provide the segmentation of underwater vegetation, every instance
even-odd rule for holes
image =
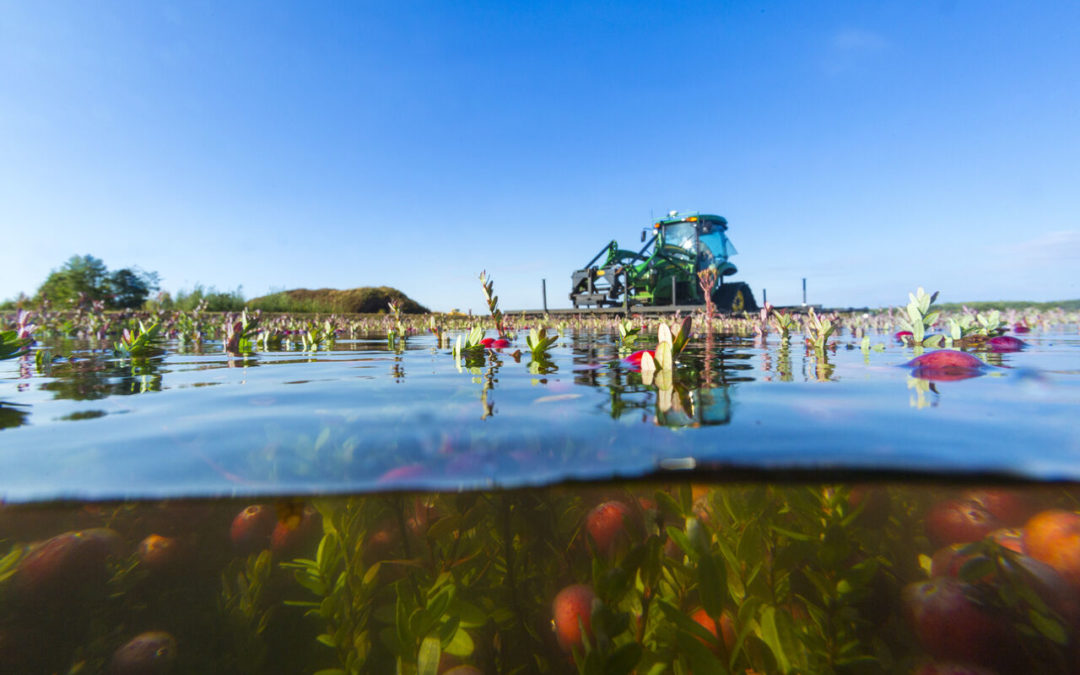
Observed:
[[[622,483],[493,492],[377,494],[309,500],[155,502],[79,505],[7,506],[0,509],[0,664],[2,672],[207,673],[687,673],[1074,672],[1080,651],[1080,493],[1068,486],[962,487],[885,484],[790,484]]]

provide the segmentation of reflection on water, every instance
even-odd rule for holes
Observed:
[[[66,493],[107,497],[368,490],[391,484],[401,488],[458,489],[539,484],[573,478],[645,476],[686,458],[713,469],[799,469],[844,468],[932,472],[956,470],[1079,480],[1080,437],[1071,412],[1080,401],[1080,377],[1066,366],[1080,342],[1066,334],[1031,338],[1023,352],[970,355],[980,376],[906,366],[915,351],[901,344],[837,341],[820,350],[793,339],[708,335],[689,343],[672,368],[644,372],[627,358],[632,351],[610,332],[571,331],[546,356],[534,358],[517,342],[502,350],[474,350],[458,358],[433,338],[337,340],[331,350],[289,351],[286,345],[244,356],[193,351],[186,343],[169,342],[163,356],[146,359],[117,358],[96,343],[68,341],[47,347],[50,357],[0,365],[0,384],[6,452],[0,455],[0,492],[10,499],[50,499]],[[1020,446],[1042,448],[1037,456],[1015,451]],[[651,346],[643,337],[632,349]]]
[[[24,408],[0,402],[0,429],[11,427],[15,427],[25,423],[27,417],[29,412]]]
[[[628,483],[496,492],[400,493],[304,500],[143,502],[0,507],[0,672],[224,673],[681,673],[1076,672],[1080,619],[1080,517],[1075,486],[996,487],[912,485]]]

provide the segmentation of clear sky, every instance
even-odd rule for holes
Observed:
[[[908,2],[328,2],[35,2],[0,0],[0,299],[31,292],[71,255],[94,254],[111,269],[136,265],[160,273],[163,288],[174,292],[198,283],[255,297],[274,289],[390,285],[435,310],[484,308],[478,274],[489,271],[504,309],[539,307],[541,279],[547,279],[549,307],[568,306],[569,276],[613,237],[630,247],[653,218],[673,209],[718,213],[728,218],[741,278],[777,305],[801,301],[800,278],[808,277],[809,301],[842,306],[903,304],[914,287],[941,290],[943,301],[1080,298],[1080,2]]]

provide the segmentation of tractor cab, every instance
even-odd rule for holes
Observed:
[[[724,278],[736,273],[737,269],[728,259],[737,252],[726,235],[727,220],[721,216],[696,212],[682,213],[673,211],[642,232],[641,239],[644,245],[639,251],[623,250],[614,239],[581,269],[573,273],[570,297],[575,307],[589,306],[702,304],[706,301],[706,292],[721,310],[737,312],[756,309],[750,289],[744,283],[724,284]],[[715,270],[715,281],[711,288],[702,290],[698,273],[709,269]]]
[[[738,253],[725,234],[727,227],[726,219],[717,215],[693,213],[683,214],[670,212],[668,218],[657,221],[652,228],[657,240],[657,248],[667,249],[670,254],[695,259],[695,273],[708,268],[716,269],[718,276],[729,276],[737,273],[737,268],[729,261],[729,257]],[[648,238],[648,230],[643,230],[642,241]]]

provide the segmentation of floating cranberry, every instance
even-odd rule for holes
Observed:
[[[984,363],[976,357],[965,352],[955,350],[941,349],[921,355],[905,364],[909,367],[942,368],[957,368],[978,369],[983,367]]]
[[[1020,334],[1029,333],[1031,329],[1026,323],[1018,322],[1013,325],[1013,331]]]
[[[494,349],[499,349],[506,348],[510,347],[510,342],[503,338],[499,338],[494,340],[490,343],[489,348]]]
[[[650,357],[655,357],[655,353],[654,350],[639,350],[622,359],[632,367],[640,368],[640,365],[643,357],[646,353],[650,355]]]
[[[987,342],[990,351],[997,353],[1008,353],[1020,351],[1027,344],[1020,339],[1010,336],[1003,336],[991,337]]]
[[[894,334],[894,339],[898,342],[904,343],[908,341],[913,340],[914,337],[912,331],[899,331]]]
[[[975,356],[956,350],[938,350],[921,355],[904,365],[913,369],[912,375],[920,379],[944,381],[965,379],[981,375],[985,364]]]
[[[404,482],[407,483],[415,480],[421,477],[427,472],[427,468],[423,464],[415,463],[396,467],[385,472],[375,481],[380,484],[400,483]]]

